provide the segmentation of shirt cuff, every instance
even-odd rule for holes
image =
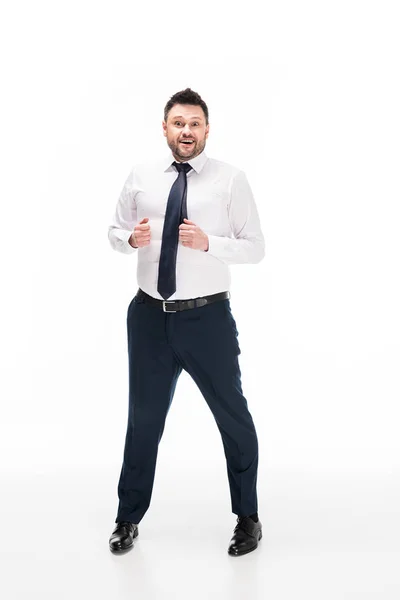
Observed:
[[[115,242],[118,250],[126,254],[132,254],[139,249],[130,245],[128,240],[133,232],[126,230],[114,230]]]
[[[208,240],[209,246],[206,252],[218,258],[223,262],[226,262],[220,257],[225,255],[229,250],[228,241],[232,238],[212,235],[207,234],[208,236]]]

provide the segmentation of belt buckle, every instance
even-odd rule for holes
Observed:
[[[166,306],[166,303],[175,303],[175,301],[167,301],[166,300],[162,301],[163,303],[163,311],[169,313],[174,313],[178,312],[176,311],[170,310],[172,311],[166,310],[165,304]]]

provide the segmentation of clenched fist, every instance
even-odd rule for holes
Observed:
[[[150,225],[148,224],[149,218],[143,218],[138,225],[136,225],[128,241],[131,246],[135,248],[142,247],[150,244]]]
[[[179,227],[179,240],[182,244],[184,246],[194,249],[198,249],[207,252],[209,248],[209,239],[206,233],[198,226],[192,221],[184,218],[184,222]]]

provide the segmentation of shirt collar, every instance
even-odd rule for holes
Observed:
[[[204,150],[200,154],[186,162],[188,162],[194,171],[200,173],[206,162],[207,162],[208,158]],[[175,170],[172,164],[175,160],[171,150],[165,158],[165,161],[163,161],[164,171]]]

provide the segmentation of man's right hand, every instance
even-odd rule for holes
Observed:
[[[138,225],[136,225],[128,241],[131,246],[135,248],[142,247],[150,244],[150,225],[148,224],[149,218],[143,218]]]

